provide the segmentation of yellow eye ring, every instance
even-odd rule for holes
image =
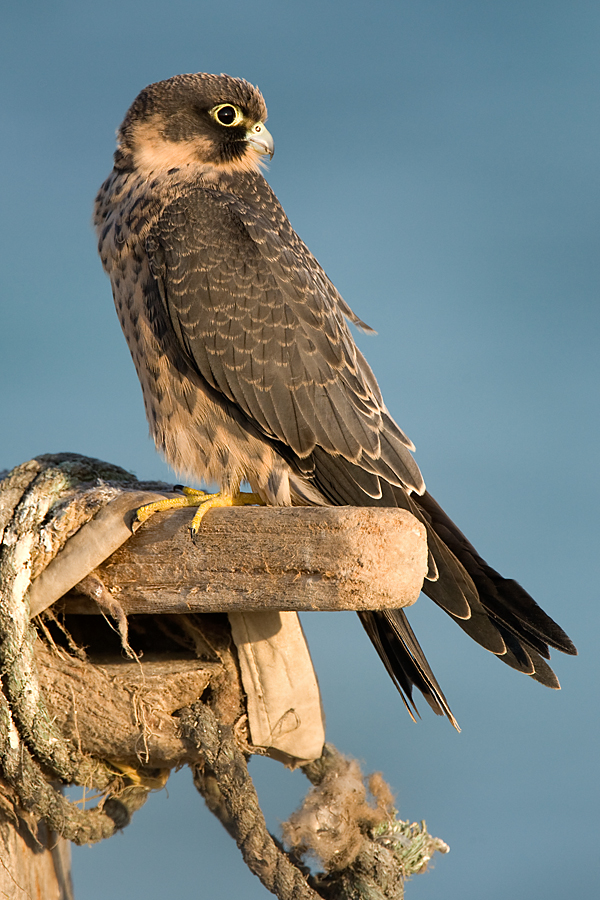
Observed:
[[[221,125],[227,127],[233,127],[241,124],[244,118],[242,111],[237,107],[230,103],[222,103],[213,108],[210,112],[211,116]]]

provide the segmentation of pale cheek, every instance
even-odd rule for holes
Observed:
[[[205,167],[209,166],[220,172],[258,172],[265,163],[263,156],[250,145],[246,145],[245,154],[240,158],[232,161],[222,162],[214,162],[214,147],[211,141],[199,136],[189,141],[169,141],[161,137],[161,121],[153,121],[137,126],[133,142],[133,160],[137,172],[144,177],[150,177],[158,172],[164,172],[170,169],[192,166]]]
[[[158,171],[166,171],[172,168],[179,168],[192,164],[202,164],[203,155],[208,155],[208,142],[199,139],[185,142],[169,142],[155,136],[149,140],[137,142],[134,151],[134,159],[135,167],[141,175],[149,175]]]

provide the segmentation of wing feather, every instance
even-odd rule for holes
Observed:
[[[369,473],[361,479],[368,487],[368,496],[380,496],[377,478],[381,473],[412,490],[423,490],[421,474],[407,449],[410,445],[398,428],[385,442],[385,459],[382,454],[381,435],[388,418],[374,375],[352,340],[344,317],[360,322],[343,302],[308,250],[292,230],[278,206],[270,219],[239,199],[212,189],[197,187],[167,205],[145,242],[148,255],[171,321],[188,357],[203,377],[243,410],[267,436],[282,442],[301,458],[309,455],[317,445],[348,460],[368,459]]]

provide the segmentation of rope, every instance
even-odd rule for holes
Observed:
[[[233,728],[220,724],[208,706],[196,703],[181,716],[182,734],[203,751],[205,758],[205,768],[196,768],[194,776],[195,785],[211,810],[221,821],[236,842],[248,867],[260,879],[264,886],[281,900],[316,900],[321,896],[308,885],[306,873],[293,864],[268,831],[253,783],[249,775],[245,757],[235,741]]]
[[[247,766],[245,756],[236,742],[233,728],[219,722],[209,707],[199,703],[181,713],[181,731],[184,736],[203,751],[205,763],[194,770],[194,782],[208,806],[235,840],[248,867],[279,900],[403,900],[405,878],[425,870],[434,851],[447,852],[449,848],[444,842],[429,835],[424,822],[411,824],[398,819],[390,789],[379,774],[370,777],[368,785],[373,803],[367,802],[364,780],[357,762],[346,758],[331,745],[326,745],[321,758],[303,767],[303,772],[315,786],[299,809],[283,827],[285,840],[292,849],[291,855],[269,834]],[[326,871],[313,876],[303,862],[303,858],[317,859]]]
[[[0,484],[0,672],[3,690],[0,694],[0,759],[2,773],[26,810],[43,819],[60,835],[80,844],[101,840],[128,823],[132,813],[146,800],[148,789],[138,786],[124,786],[123,778],[105,763],[83,754],[62,736],[49,715],[40,685],[34,650],[38,632],[30,621],[27,594],[30,583],[58,553],[74,533],[127,486],[137,483],[132,475],[117,467],[73,454],[43,456],[17,467]],[[83,811],[68,801],[50,781],[96,788],[108,796],[95,808]]]

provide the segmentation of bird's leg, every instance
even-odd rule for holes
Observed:
[[[237,491],[233,493],[223,491],[212,494],[185,486],[181,488],[184,497],[167,498],[146,505],[139,508],[136,513],[136,528],[155,513],[162,510],[193,507],[197,507],[197,511],[194,516],[191,525],[192,533],[196,533],[200,526],[202,519],[208,510],[215,507],[223,507],[253,505],[264,505],[264,501],[256,493]]]

